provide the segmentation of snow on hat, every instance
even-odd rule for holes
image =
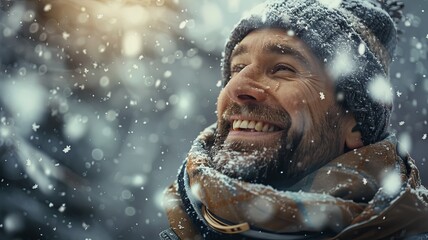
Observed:
[[[392,0],[269,0],[257,6],[252,10],[235,26],[227,42],[222,63],[223,78],[225,87],[231,76],[230,67],[230,57],[234,48],[247,34],[256,29],[263,28],[282,28],[305,42],[313,52],[324,64],[336,84],[336,91],[345,109],[351,111],[355,116],[364,144],[371,144],[383,138],[387,131],[392,105],[392,93],[389,86],[389,67],[395,50],[397,39],[397,32],[395,23],[401,19],[403,3]]]

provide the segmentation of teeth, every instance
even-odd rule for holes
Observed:
[[[235,120],[233,123],[233,129],[238,129],[239,128],[242,121],[243,120]]]
[[[255,126],[255,130],[257,131],[261,131],[263,128],[263,123],[261,122],[257,122],[257,124]]]
[[[253,128],[255,127],[256,123],[255,121],[250,121],[247,127],[248,128],[254,129]]]
[[[239,127],[239,128],[246,129],[248,128],[248,121],[247,120],[243,120]]]
[[[275,129],[275,127],[269,124],[257,121],[239,120],[234,120],[233,123],[233,128],[234,130],[239,129],[247,129],[254,130],[260,132],[273,132]]]
[[[262,130],[264,132],[268,132],[269,126],[269,124],[265,124]]]

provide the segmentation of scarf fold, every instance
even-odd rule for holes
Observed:
[[[410,197],[410,201],[419,201],[423,215],[419,219],[428,220],[428,192],[421,186],[417,169],[409,157],[405,161],[396,154],[396,146],[393,142],[392,138],[345,153],[302,179],[289,189],[278,190],[266,185],[250,183],[226,176],[210,167],[210,157],[209,150],[213,142],[215,126],[211,126],[201,133],[194,143],[181,169],[177,182],[166,191],[166,207],[171,227],[181,239],[335,239],[362,236],[361,227],[376,221],[390,207],[401,199]],[[249,230],[233,232],[228,234],[221,231],[222,228],[236,231],[233,226],[248,226]],[[418,226],[414,229],[408,226],[405,231],[428,231],[428,227]],[[386,236],[403,234],[396,228],[385,232]],[[383,179],[396,180],[385,185]],[[382,236],[382,233],[375,236]]]

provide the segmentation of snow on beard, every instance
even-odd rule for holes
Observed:
[[[310,172],[338,156],[342,151],[339,141],[340,123],[343,117],[339,112],[338,107],[332,107],[318,122],[314,122],[312,127],[306,129],[302,132],[294,131],[290,131],[291,125],[291,119],[289,115],[285,110],[273,109],[266,106],[251,105],[242,107],[233,103],[226,110],[222,119],[219,119],[215,140],[211,152],[212,160],[211,162],[214,169],[230,177],[254,183],[266,183],[274,186],[278,184],[282,186],[287,182],[291,184]],[[283,122],[285,127],[281,136],[277,139],[269,143],[225,142],[231,127],[229,121],[225,120],[227,116],[244,113],[251,114],[250,116],[262,116],[263,119]]]
[[[269,175],[278,172],[278,167],[281,165],[278,160],[283,158],[281,149],[285,144],[288,132],[291,126],[291,120],[289,115],[285,110],[275,109],[266,106],[252,105],[240,106],[234,103],[225,110],[222,118],[219,119],[215,142],[211,152],[213,168],[228,176],[250,182],[264,183]],[[263,143],[241,141],[225,142],[231,128],[231,123],[227,120],[228,116],[235,115],[253,116],[261,121],[268,120],[275,122],[283,122],[285,127],[282,136],[269,142]]]

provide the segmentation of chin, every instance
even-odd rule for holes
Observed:
[[[220,147],[221,148],[212,154],[212,165],[214,169],[227,176],[248,182],[255,183],[266,183],[269,177],[274,173],[278,172],[278,151],[279,141],[269,147],[265,146],[263,143],[257,142],[253,143],[238,141],[229,142],[227,141]]]

